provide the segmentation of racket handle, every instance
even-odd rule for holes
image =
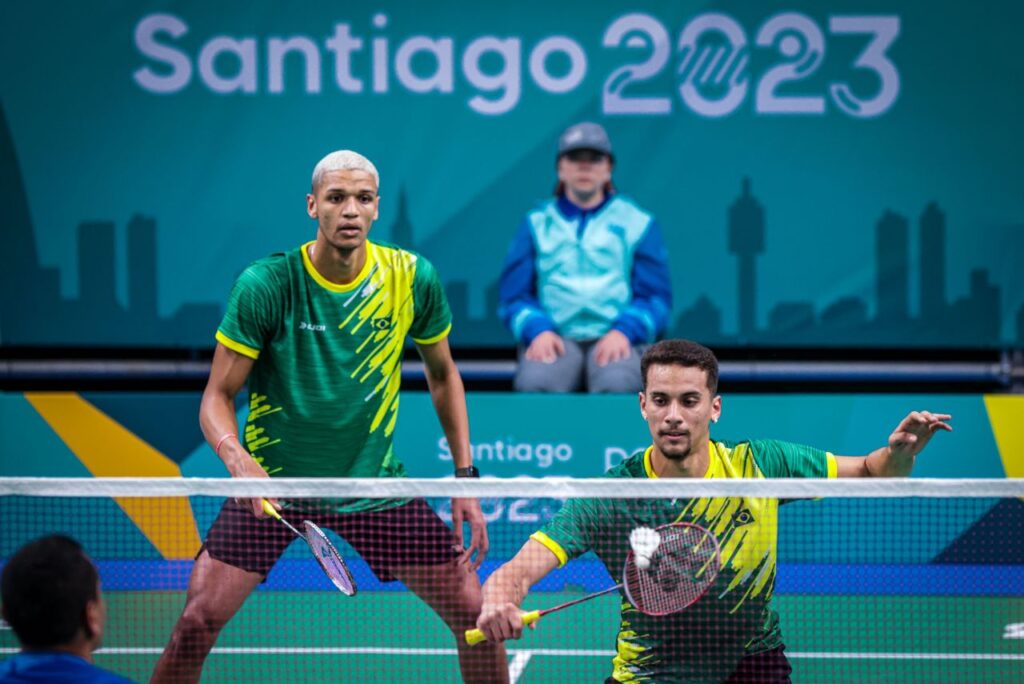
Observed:
[[[281,520],[281,517],[279,513],[267,499],[261,499],[263,511],[268,515],[278,520]]]
[[[465,631],[465,639],[467,643],[472,646],[487,640],[483,632],[479,629],[471,629]],[[525,627],[537,621],[540,617],[540,611],[536,610],[522,614],[522,622]]]

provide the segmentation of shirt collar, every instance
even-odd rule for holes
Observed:
[[[557,206],[560,213],[566,218],[571,220],[595,214],[605,207],[613,197],[615,193],[606,193],[602,202],[598,205],[592,208],[586,209],[581,208],[570,200],[564,191],[557,198]]]

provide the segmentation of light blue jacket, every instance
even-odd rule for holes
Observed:
[[[571,340],[596,340],[612,329],[620,330],[634,344],[653,342],[665,329],[671,309],[671,290],[667,253],[659,227],[651,215],[627,198],[611,194],[600,206],[583,211],[563,195],[543,203],[527,214],[512,242],[499,283],[499,315],[520,343],[527,345],[540,333],[550,329]]]

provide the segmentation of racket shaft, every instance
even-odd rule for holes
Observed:
[[[300,532],[280,515],[278,511],[266,499],[262,499],[262,505],[264,512],[281,522],[297,536],[305,540],[306,539],[305,535]]]
[[[527,626],[537,621],[544,616],[587,601],[600,596],[605,595],[622,588],[622,584],[618,584],[607,589],[587,595],[583,597],[566,602],[548,609],[531,611],[522,614],[522,625]],[[474,645],[486,641],[486,637],[480,629],[473,629],[465,631],[465,636],[466,642],[470,645]]]

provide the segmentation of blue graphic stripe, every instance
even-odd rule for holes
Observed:
[[[844,564],[782,564],[778,569],[776,588],[777,594],[924,596],[1024,596],[1024,565],[922,565]],[[191,561],[138,560],[134,561],[98,561],[104,591],[182,590],[186,588],[192,565]],[[555,570],[537,584],[532,591],[557,592],[581,589],[587,593],[604,589],[613,583],[600,561],[583,559],[574,561],[563,568]],[[332,590],[332,586],[313,560],[285,558],[277,564],[260,589],[274,591],[315,591]],[[362,559],[348,559],[348,564],[360,591],[399,591],[405,589],[399,582],[381,583]],[[485,561],[480,574],[485,578],[500,565],[502,561]]]

